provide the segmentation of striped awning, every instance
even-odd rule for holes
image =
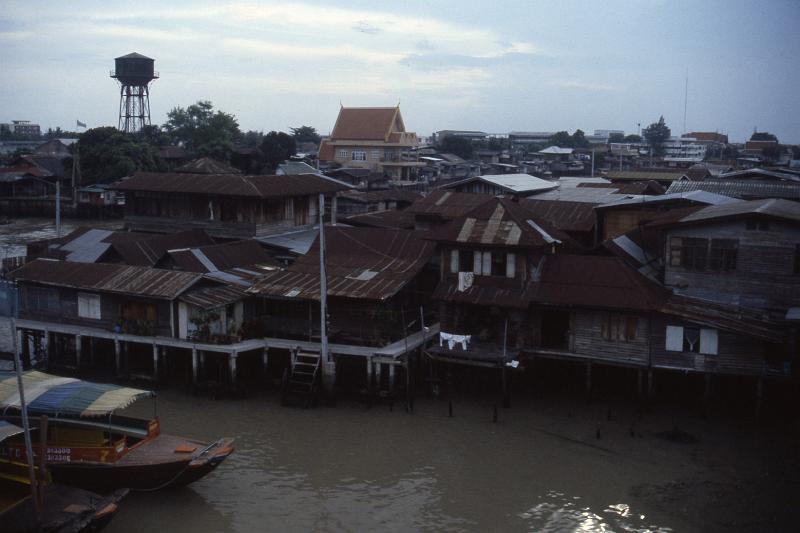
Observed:
[[[98,416],[105,415],[126,407],[138,399],[155,396],[154,392],[108,384],[102,384],[83,381],[73,378],[55,376],[36,371],[28,371],[23,374],[23,383],[28,412],[53,416],[61,415],[84,416]],[[12,372],[0,372],[0,410],[4,411],[20,409],[20,400],[16,374]]]
[[[6,439],[15,435],[17,435],[23,432],[23,428],[17,426],[6,421],[0,420],[0,442],[2,442]]]

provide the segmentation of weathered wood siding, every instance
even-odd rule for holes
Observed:
[[[709,225],[675,229],[667,234],[666,251],[665,284],[683,294],[747,307],[762,308],[785,308],[800,305],[800,276],[793,274],[795,248],[800,242],[800,228],[772,220],[769,231],[747,230],[743,219]],[[670,237],[738,239],[737,262],[735,271],[725,272],[708,270],[694,271],[669,264]]]
[[[765,369],[765,356],[772,350],[778,352],[782,349],[776,346],[772,347],[768,344],[743,335],[717,330],[718,346],[718,355],[701,354],[689,352],[666,351],[666,330],[668,325],[687,327],[699,327],[691,323],[660,316],[654,318],[652,325],[652,365],[657,368],[668,368],[727,374],[754,375],[761,375]]]
[[[629,316],[635,318],[637,326],[635,338],[631,340],[610,340],[603,337],[603,325],[604,317],[607,313],[601,311],[577,310],[572,312],[571,331],[572,340],[571,345],[573,353],[587,356],[595,360],[605,361],[628,365],[647,366],[649,357],[649,337],[648,318],[644,316],[628,315],[616,315],[623,317]]]

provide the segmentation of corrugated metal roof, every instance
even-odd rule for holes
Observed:
[[[386,201],[391,201],[412,203],[423,196],[418,192],[401,189],[385,189],[387,190],[363,191],[352,190],[344,192],[340,195],[340,199],[346,199],[361,203],[374,203]]]
[[[202,157],[174,169],[173,172],[182,173],[219,175],[217,174],[241,174],[241,171],[233,167],[209,157]]]
[[[451,220],[467,213],[479,206],[491,201],[492,197],[490,195],[454,192],[440,189],[431,192],[428,196],[418,199],[406,209],[407,213],[418,215],[434,216],[444,220]]]
[[[224,270],[252,265],[261,265],[280,266],[263,248],[262,245],[252,239],[186,249],[174,249],[167,252],[174,262],[174,266],[180,270],[203,273]]]
[[[685,176],[685,171],[681,170],[676,171],[670,170],[666,171],[654,170],[638,170],[636,171],[612,171],[607,173],[607,178],[613,181],[645,181],[649,180],[662,181],[674,181],[679,180]]]
[[[681,181],[673,182],[666,193],[685,193],[700,190],[746,200],[772,198],[780,198],[792,200],[800,200],[800,184],[789,182],[779,182],[756,180],[722,180],[711,179],[699,182]]]
[[[112,246],[126,264],[140,266],[154,266],[169,250],[174,249],[194,247],[213,244],[213,239],[202,230],[190,230],[176,233],[150,236],[144,239],[130,240],[124,240],[120,242],[114,242]]]
[[[180,296],[179,300],[205,310],[210,310],[222,307],[242,300],[246,295],[242,288],[238,288],[232,285],[220,285],[222,286],[208,287],[190,290]]]
[[[114,231],[99,229],[90,229],[71,240],[61,245],[60,249],[68,252],[65,257],[67,261],[91,263],[95,262],[105,253],[109,250],[111,244],[105,241]]]
[[[520,199],[520,205],[533,216],[547,221],[557,228],[566,231],[586,232],[593,230],[595,223],[595,214],[592,203],[573,202],[554,200],[544,200],[536,198]]]
[[[551,190],[559,187],[557,182],[545,180],[528,174],[502,174],[498,175],[481,175],[450,183],[441,188],[450,189],[462,186],[466,184],[478,181],[503,188],[510,193],[518,193],[535,192]]]
[[[717,219],[742,217],[754,215],[767,216],[791,221],[800,222],[800,203],[782,199],[761,199],[763,200],[741,201],[720,205],[710,206],[683,217],[679,223],[692,223]]]
[[[452,221],[426,235],[427,239],[445,242],[486,246],[519,247],[541,247],[550,245],[555,240],[571,240],[565,234],[543,220],[533,220],[533,216],[518,203],[508,198],[490,197],[490,201],[480,206],[467,214]]]
[[[596,206],[596,209],[611,209],[622,206],[684,202],[688,203],[690,202],[711,205],[720,205],[739,202],[737,199],[722,195],[699,190],[687,193],[677,193],[649,196],[642,196],[635,198],[625,198],[616,200]]]
[[[435,245],[420,238],[418,234],[409,231],[371,228],[351,228],[331,227],[325,229],[326,241],[326,267],[328,295],[371,300],[384,300],[393,296],[418,274],[434,253]],[[318,300],[320,290],[318,247],[316,241],[307,255],[298,258],[287,270],[268,275],[254,285],[250,292],[270,297]]]
[[[194,174],[137,172],[133,177],[114,183],[113,189],[126,192],[139,191],[258,198],[273,198],[319,194],[330,194],[349,189],[349,186],[332,179],[312,174],[306,174],[295,176],[284,175],[278,176],[256,175],[216,174],[208,175]]]
[[[96,263],[77,263],[44,259],[38,259],[23,266],[13,272],[13,277],[19,281],[25,281],[54,286],[74,288],[97,292],[104,292],[165,299],[174,299],[202,278],[200,274],[133,266]]]
[[[414,215],[405,210],[401,211],[391,210],[386,211],[353,215],[346,217],[345,221],[352,226],[365,227],[405,229],[413,229],[415,225]]]

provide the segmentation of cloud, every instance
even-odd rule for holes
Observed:
[[[576,79],[559,79],[557,78],[548,80],[548,84],[555,87],[568,88],[574,88],[595,91],[611,92],[621,90],[616,86],[602,83],[587,81]]]

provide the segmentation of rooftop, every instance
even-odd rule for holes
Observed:
[[[405,131],[399,111],[399,106],[395,107],[341,107],[337,119],[330,137],[331,140],[375,140],[388,141],[389,135],[392,131]],[[395,130],[396,119],[400,127]]]
[[[546,180],[527,174],[501,174],[499,175],[485,175],[468,178],[464,180],[449,183],[442,187],[447,189],[454,188],[470,183],[478,181],[503,188],[510,193],[518,193],[539,192],[553,189],[558,187],[558,183]]]

